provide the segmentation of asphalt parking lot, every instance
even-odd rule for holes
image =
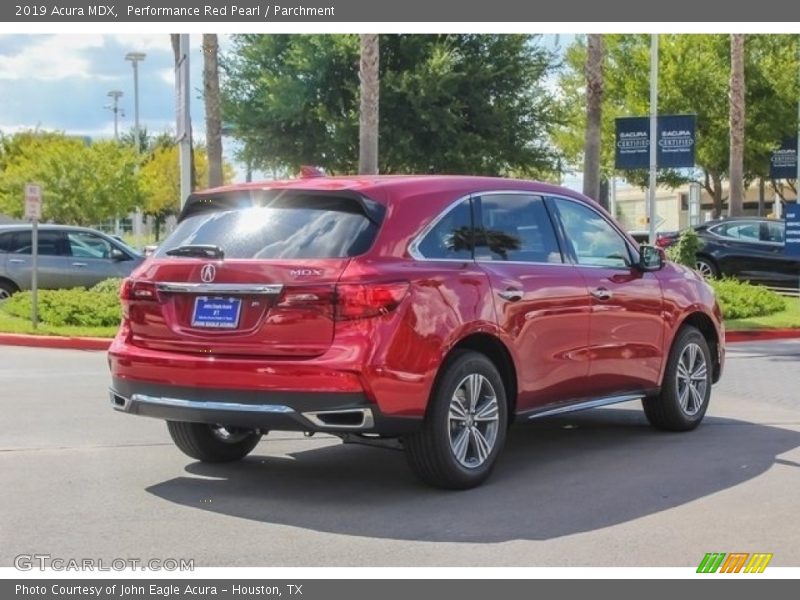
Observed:
[[[162,422],[114,413],[107,400],[108,375],[104,353],[0,346],[0,405],[4,422],[0,434],[0,566],[11,566],[17,554],[47,553],[66,558],[193,558],[196,566],[696,566],[706,552],[774,552],[773,566],[800,566],[800,392],[800,340],[731,345],[724,380],[715,387],[708,415],[700,429],[688,434],[663,434],[648,428],[637,402],[513,427],[500,467],[485,487],[465,492],[444,492],[426,488],[411,475],[400,452],[340,444],[336,438],[276,433],[266,437],[250,457],[237,465],[207,466],[188,459],[174,448]]]

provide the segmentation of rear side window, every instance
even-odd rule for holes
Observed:
[[[6,233],[0,234],[0,252],[9,252],[11,245],[13,233],[10,232]]]
[[[242,201],[243,207],[238,209],[233,202],[221,209],[195,213],[184,219],[154,255],[165,257],[170,250],[187,245],[213,245],[222,249],[226,258],[247,259],[299,259],[346,258],[367,252],[374,240],[379,226],[362,212],[357,202],[349,199],[317,197],[294,197],[291,202],[276,202],[267,206],[253,206]]]
[[[44,256],[62,256],[69,255],[66,248],[65,237],[62,232],[54,231],[40,230],[38,233],[38,254]],[[31,231],[24,231],[15,233],[10,243],[9,248],[10,253],[30,255],[32,248],[32,235]]]
[[[476,260],[485,260],[542,263],[562,263],[562,257],[553,226],[542,198],[524,194],[493,194],[480,197],[480,211],[482,226],[476,230]]]
[[[440,219],[422,239],[416,247],[416,253],[427,259],[452,260],[472,260],[472,221],[470,200],[466,199],[444,214]]]

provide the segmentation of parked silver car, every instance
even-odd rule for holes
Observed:
[[[45,224],[38,227],[38,286],[43,289],[90,287],[103,280],[116,277],[125,277],[145,259],[140,254],[122,242],[98,231],[86,228],[60,225]],[[28,224],[0,225],[0,299],[22,290],[30,289],[32,272],[32,226]]]

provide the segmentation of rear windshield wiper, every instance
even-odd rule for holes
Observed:
[[[207,258],[224,259],[224,251],[219,247],[215,245],[184,245],[168,250],[165,254],[169,256],[177,256],[194,257]]]

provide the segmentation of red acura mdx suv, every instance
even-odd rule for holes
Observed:
[[[641,398],[648,421],[657,428],[676,431],[695,429],[707,410],[712,385],[720,378],[724,356],[724,335],[720,312],[711,288],[692,270],[667,262],[659,249],[635,244],[598,204],[574,192],[539,182],[464,176],[321,177],[230,186],[196,194],[188,200],[173,234],[122,285],[123,321],[109,353],[112,378],[111,403],[119,411],[166,420],[173,441],[186,455],[202,461],[232,461],[245,457],[269,430],[327,432],[347,441],[402,446],[414,471],[427,483],[446,488],[469,488],[484,482],[497,461],[510,423]]]

